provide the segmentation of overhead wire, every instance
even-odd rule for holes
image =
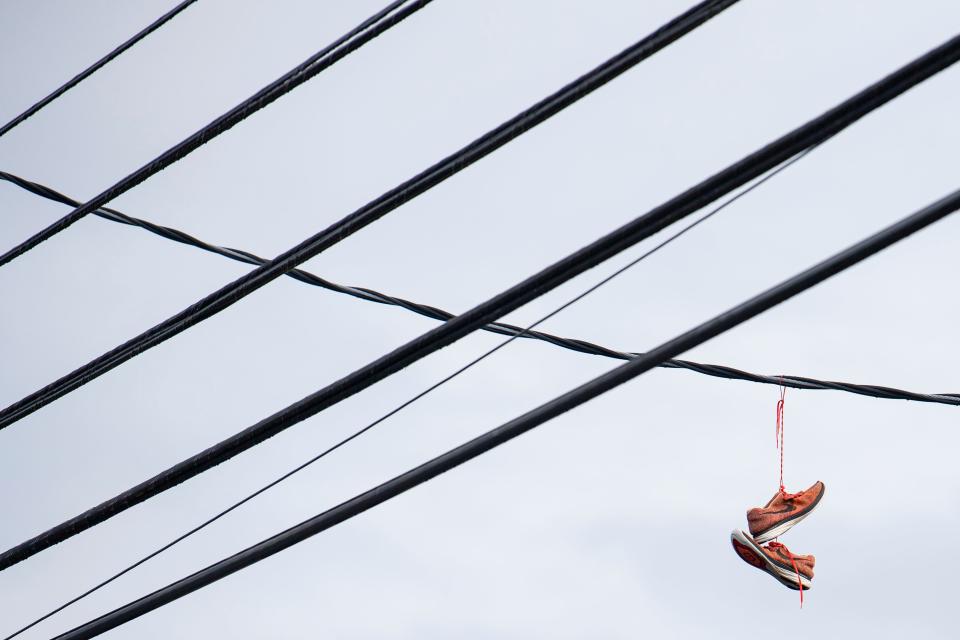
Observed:
[[[730,7],[740,0],[705,0],[672,20],[649,35],[467,145],[360,208],[334,224],[157,325],[8,407],[0,413],[0,428],[6,427],[65,394],[78,388],[129,359],[216,314],[263,286],[464,169],[607,83]],[[96,198],[74,211],[91,213],[105,203]]]
[[[197,0],[184,0],[149,25],[49,94],[15,117],[0,128],[0,138],[4,135],[51,103],[72,88],[77,85],[151,33],[158,29],[195,2]]]
[[[365,433],[473,367],[519,338],[525,336],[537,326],[555,316],[678,239],[760,186],[811,152],[812,148],[800,153],[730,198],[616,270],[579,294],[454,371],[379,418],[258,489],[196,526],[87,590],[2,639],[10,640],[102,588],[205,528],[251,500],[322,459]]]
[[[727,194],[806,149],[820,144],[868,113],[960,59],[960,36],[956,36],[836,106],[646,213],[495,296],[251,426],[172,466],[149,479],[50,529],[0,554],[0,569],[6,568],[110,518],[227,460],[336,403],[351,396],[528,302]]]
[[[788,374],[764,375],[743,371],[729,366],[670,359],[658,367],[684,369],[714,377],[787,387],[804,390],[832,390],[881,399],[903,400],[960,406],[960,393],[922,393],[886,386],[825,380]],[[247,264],[262,265],[268,260],[248,251],[211,244],[182,231],[128,215],[114,209],[103,207],[92,213],[106,220],[141,228],[166,239],[200,249]],[[368,288],[338,284],[301,269],[293,269],[285,274],[303,283],[385,305],[396,306],[432,319],[446,321],[457,315],[435,306],[412,301]],[[528,330],[507,323],[493,322],[480,328],[492,333],[538,340],[576,352],[624,360],[628,360],[641,354],[599,345],[582,339],[561,337],[547,332]],[[71,206],[77,206],[77,201],[49,187],[0,170],[0,180],[4,180],[42,197]]]
[[[653,349],[527,412],[520,416],[338,505],[243,550],[58,636],[53,640],[87,640],[165,605],[335,526],[467,462],[608,391],[650,370],[658,365],[729,330],[837,274],[960,209],[960,189],[953,193],[736,306],[698,325]]]
[[[308,80],[425,6],[433,0],[415,0],[408,5],[405,0],[395,0],[346,34],[270,84],[107,189],[34,235],[0,255],[0,267],[8,263],[47,240],[89,214],[187,155]]]

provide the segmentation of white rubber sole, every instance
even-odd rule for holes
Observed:
[[[757,544],[762,545],[783,535],[794,526],[806,518],[813,511],[811,510],[806,513],[794,519],[786,521],[763,533],[753,538]]]
[[[799,575],[799,586],[798,582],[798,575],[793,569],[787,570],[775,564],[763,553],[755,540],[744,531],[736,529],[731,532],[731,540],[735,550],[745,562],[768,573],[790,589],[799,590],[802,585],[803,591],[812,588],[812,583],[803,574]],[[738,542],[741,548],[737,548]],[[753,554],[750,556],[744,554]]]

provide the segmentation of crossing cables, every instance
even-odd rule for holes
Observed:
[[[67,393],[85,384],[129,359],[225,309],[256,290],[447,179],[526,132],[654,54],[732,5],[739,0],[706,0],[671,21],[651,34],[459,150],[394,188],[327,228],[159,324],[3,410],[0,414],[0,430]],[[68,221],[80,214],[92,213],[111,197],[96,197],[62,219]],[[426,0],[405,7],[408,13],[424,5]]]
[[[396,0],[376,14],[275,81],[165,152],[49,226],[0,256],[0,267],[37,246],[92,212],[190,153],[311,78],[431,2],[433,0],[417,0],[408,4],[403,0]]]
[[[824,380],[787,374],[761,375],[723,365],[707,364],[684,360],[668,360],[658,367],[684,369],[718,378],[739,380],[806,390],[833,390],[881,399],[904,400],[960,406],[960,393],[922,393],[885,386]],[[166,239],[197,248],[247,264],[258,266],[267,263],[266,259],[244,250],[215,245],[196,238],[185,232],[131,216],[111,208],[104,207],[94,210],[93,214],[110,221],[141,228]],[[301,269],[293,269],[285,274],[301,282],[368,301],[402,308],[432,319],[444,321],[451,320],[456,314],[431,305],[420,303],[367,288],[338,284]],[[481,328],[487,332],[538,340],[576,352],[623,360],[629,360],[641,354],[611,348],[580,339],[564,337],[500,322],[492,322]],[[0,178],[36,195],[71,206],[78,206],[77,201],[49,187],[0,170]]]
[[[77,516],[0,554],[0,569],[8,567],[60,542],[221,463],[334,404],[353,395],[541,295],[625,249],[698,210],[807,149],[823,142],[865,115],[960,59],[960,36],[956,36],[821,115],[781,137],[648,212],[468,311],[421,335],[389,353],[247,428]],[[630,362],[648,358],[649,352]]]
[[[960,209],[960,189],[942,199],[715,317],[700,324],[638,357],[569,391],[522,415],[326,511],[177,581],[58,636],[53,640],[88,640],[273,555],[366,511],[485,453],[590,400],[650,370],[660,364],[725,332],[837,274]]]
[[[87,78],[151,33],[158,29],[195,2],[197,0],[185,0],[179,4],[96,62],[4,125],[0,129],[0,137],[1,137]]]

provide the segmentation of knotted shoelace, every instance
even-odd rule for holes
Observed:
[[[785,397],[786,387],[781,384],[780,391],[780,397],[776,406],[776,414],[775,433],[776,445],[780,454],[780,467],[779,492],[784,500],[793,500],[803,495],[804,491],[791,494],[786,491],[783,479],[784,457],[784,426],[785,422],[784,415]],[[767,547],[771,549],[782,549],[788,556],[796,574],[798,587],[800,595],[800,607],[803,607],[803,587],[799,570],[792,552],[783,544],[776,541],[768,543]]]
[[[780,386],[780,397],[776,406],[776,416],[775,437],[776,445],[780,453],[780,478],[779,487],[782,494],[787,495],[786,492],[783,479],[784,457],[784,413],[785,397],[786,387]]]

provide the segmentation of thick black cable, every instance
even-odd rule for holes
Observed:
[[[384,415],[243,498],[181,535],[87,590],[2,639],[10,640],[109,584],[225,516],[239,507],[303,470],[362,435],[471,368],[519,338],[528,336],[531,330],[563,311],[706,221],[790,166],[809,153],[811,148],[796,156],[756,182],[640,255],[565,303],[454,371]]]
[[[190,575],[58,636],[53,640],[86,640],[145,614],[290,547],[368,510],[491,450],[582,404],[646,372],[667,360],[707,341],[845,270],[960,208],[960,189],[954,193],[810,268],[614,369],[591,380],[512,420],[324,512]]]
[[[152,23],[74,77],[7,123],[0,128],[0,137],[1,137],[75,86],[87,78],[151,33],[159,28],[195,2],[197,0],[184,0],[165,14],[161,16]]]
[[[50,238],[92,212],[190,153],[319,73],[432,1],[428,0],[416,0],[402,9],[397,10],[407,0],[397,0],[286,74],[137,170],[52,224],[0,256],[0,267]]]
[[[801,152],[828,139],[864,115],[960,58],[960,36],[957,36],[823,114],[707,179],[701,183],[492,298],[301,400],[83,513],[0,554],[0,570],[64,540],[221,463],[334,404],[359,392],[377,382],[524,304],[708,204]]]
[[[564,109],[678,39],[739,0],[705,0],[650,35],[496,128],[324,230],[161,323],[0,412],[0,428],[4,428],[48,403],[77,388],[127,360],[223,310],[278,277],[443,181]],[[98,202],[99,198],[75,210],[90,213],[103,204],[89,205]]]
[[[833,390],[882,399],[907,400],[960,406],[960,394],[952,393],[927,394],[883,386],[823,380],[786,374],[762,375],[743,371],[728,366],[680,360],[670,360],[658,366],[666,368],[680,368],[715,377],[788,387],[806,390]],[[247,251],[210,244],[181,231],[122,213],[114,209],[103,207],[93,212],[104,219],[144,229],[164,238],[226,257],[244,263],[260,266],[268,260]],[[304,283],[372,302],[400,307],[432,319],[446,321],[457,315],[434,306],[415,302],[367,288],[337,284],[307,271],[295,269],[285,273],[290,277]],[[624,360],[635,358],[639,353],[613,349],[584,340],[562,337],[541,331],[525,331],[520,327],[506,323],[492,322],[481,328],[492,333],[540,340],[576,352]],[[0,180],[5,180],[39,196],[71,206],[76,206],[77,201],[48,187],[5,172],[0,171]],[[776,171],[762,180],[768,180]],[[794,158],[792,162],[800,158],[802,154]]]

